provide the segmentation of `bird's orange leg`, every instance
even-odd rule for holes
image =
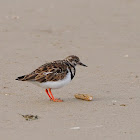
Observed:
[[[50,99],[52,100],[52,99],[47,89],[45,90]]]
[[[52,93],[50,88],[48,89],[51,96],[51,100],[55,102],[63,102],[63,100],[57,99],[55,99]]]

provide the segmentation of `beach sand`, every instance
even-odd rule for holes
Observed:
[[[56,139],[67,140],[94,140],[126,140],[140,140],[140,42],[140,20],[139,16],[140,10],[140,1],[136,0],[108,0],[104,1],[94,0],[72,0],[68,1],[64,0],[42,0],[38,1],[30,0],[6,0],[0,2],[0,91],[0,139],[7,140],[35,140],[39,139],[44,140],[52,140]],[[55,97],[63,99],[65,102],[59,103],[50,101],[44,90],[27,82],[15,81],[16,77],[32,72],[34,69],[43,64],[54,60],[63,59],[72,54],[79,56],[82,62],[88,66],[88,68],[77,66],[76,71],[76,75],[70,84],[62,88],[52,91]],[[86,101],[75,99],[74,94],[79,93],[89,94],[93,96],[93,101]],[[37,120],[26,121],[20,114],[24,115],[28,114],[39,115]]]

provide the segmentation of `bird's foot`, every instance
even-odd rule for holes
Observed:
[[[55,98],[53,99],[51,99],[51,101],[56,102],[63,102],[63,100]]]

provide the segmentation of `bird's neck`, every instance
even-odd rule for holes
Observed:
[[[74,77],[76,72],[75,66],[70,63],[70,62],[66,60],[66,65],[67,65],[69,70],[71,74],[71,81]]]

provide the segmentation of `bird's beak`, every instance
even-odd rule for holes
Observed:
[[[80,62],[78,62],[79,65],[87,67],[88,66]]]

